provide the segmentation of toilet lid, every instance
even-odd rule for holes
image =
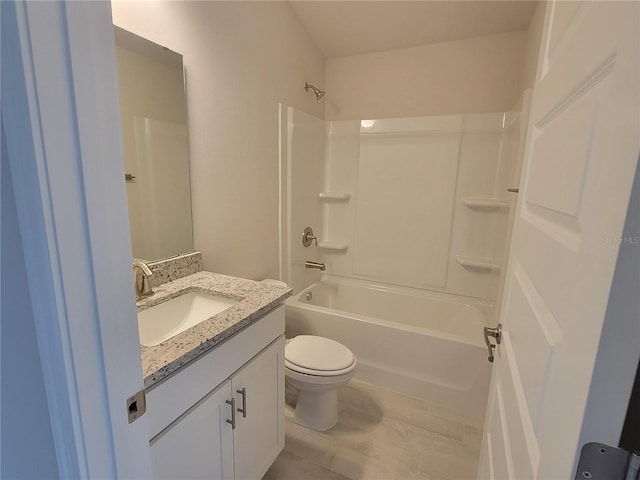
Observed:
[[[294,338],[286,345],[285,354],[285,359],[290,363],[306,369],[321,371],[334,371],[346,369],[353,364],[355,358],[352,352],[346,347],[338,342],[322,337],[310,335],[299,335]]]

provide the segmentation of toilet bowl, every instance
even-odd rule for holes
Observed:
[[[322,337],[310,335],[300,335],[288,340],[285,349],[285,375],[287,386],[295,388],[298,392],[298,397],[295,410],[294,419],[298,423],[319,431],[328,430],[337,423],[337,392],[339,387],[347,383],[354,375],[356,364],[355,355],[345,346],[335,341]]]

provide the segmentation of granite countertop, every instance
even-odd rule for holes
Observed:
[[[154,295],[137,302],[138,312],[189,292],[201,292],[237,300],[238,303],[189,329],[156,346],[150,347],[141,345],[142,364],[145,390],[175,372],[247,326],[282,303],[293,291],[288,287],[281,287],[271,284],[214,273],[200,271],[154,288]]]

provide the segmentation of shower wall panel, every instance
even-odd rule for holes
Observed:
[[[348,192],[352,195],[348,202],[325,203],[323,213],[325,242],[349,245],[346,251],[323,250],[323,258],[329,272],[337,275],[490,300],[496,299],[510,204],[514,200],[505,193],[512,176],[514,135],[519,131],[509,127],[518,114],[497,113],[420,117],[413,118],[331,122],[327,153],[326,190]]]
[[[280,116],[281,136],[281,248],[281,279],[298,291],[318,281],[320,277],[319,270],[304,269],[305,260],[321,261],[320,253],[316,247],[303,247],[301,239],[304,227],[311,226],[317,236],[322,236],[322,207],[318,201],[318,193],[323,187],[325,166],[326,123],[321,119],[291,107],[281,106]]]
[[[284,105],[281,110],[281,277],[299,291],[319,279],[321,272],[304,268],[304,260],[323,261],[327,274],[496,301],[509,223],[509,213],[517,195],[507,194],[506,189],[514,186],[514,168],[521,131],[518,113],[472,114],[390,119],[327,122]],[[319,244],[304,248],[300,240],[305,226],[312,226]]]
[[[353,274],[397,284],[445,288],[446,282],[460,141],[460,131],[443,132],[436,125],[434,130],[408,133],[401,128],[394,132],[388,129],[374,133],[362,134],[360,138],[355,227],[353,247]]]

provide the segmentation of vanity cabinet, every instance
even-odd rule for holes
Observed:
[[[150,415],[151,433],[150,449],[153,478],[179,479],[197,478],[250,480],[262,478],[284,446],[284,307],[281,306],[177,373],[150,391],[147,400],[147,411]],[[207,391],[202,395],[203,385],[209,385]]]
[[[231,396],[230,382],[226,382],[191,408],[150,442],[150,453],[153,478],[162,479],[193,479],[200,478],[233,479],[233,432],[225,421],[229,413],[229,408],[225,403]]]
[[[236,479],[261,479],[284,446],[284,345],[284,336],[283,335],[231,378],[232,392],[235,392],[236,408],[236,427],[234,431],[233,446],[235,456],[234,467]]]

